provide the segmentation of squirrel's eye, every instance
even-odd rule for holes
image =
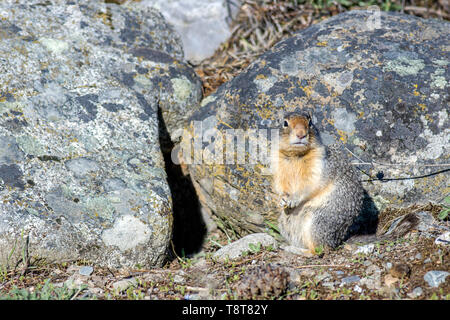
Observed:
[[[284,128],[288,127],[288,123],[285,119],[284,121],[283,123],[283,127],[286,127]]]

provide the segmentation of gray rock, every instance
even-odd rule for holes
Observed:
[[[322,286],[334,291],[335,289],[335,282],[330,281],[326,281],[321,283]]]
[[[362,279],[359,276],[355,275],[354,276],[350,276],[342,278],[341,281],[341,286],[353,283],[359,282]]]
[[[339,277],[341,277],[345,274],[344,271],[339,270],[334,273]]]
[[[94,269],[92,268],[94,267],[88,266],[83,266],[81,269],[80,267],[79,274],[85,276],[90,276],[92,273]]]
[[[228,259],[232,260],[240,257],[246,252],[250,251],[249,245],[251,244],[256,245],[261,244],[261,248],[270,246],[275,250],[278,246],[277,241],[271,236],[265,233],[257,233],[253,234],[250,234],[223,247],[214,253],[213,258],[219,261],[224,261]]]
[[[375,248],[375,244],[371,243],[366,245],[360,246],[358,248],[354,253],[355,254],[360,254],[367,255],[373,252]]]
[[[420,297],[423,293],[423,289],[420,287],[416,287],[413,291],[407,294],[409,298],[415,298]]]
[[[355,286],[353,289],[353,291],[360,293],[362,293],[364,291],[360,286],[356,285]]]
[[[153,6],[160,10],[168,22],[172,24],[181,37],[187,60],[197,63],[206,58],[212,56],[217,48],[231,36],[231,30],[227,23],[228,12],[225,0],[174,0],[170,1],[162,0],[143,0],[132,6],[140,5],[143,6]],[[240,5],[241,0],[233,0],[230,6],[232,18],[236,14]]]
[[[435,243],[435,244],[442,245],[449,245],[450,243],[450,232],[445,232],[447,233],[442,234],[436,238]]]
[[[219,162],[220,157],[208,163],[216,155],[212,137],[233,133],[226,129],[234,129],[237,136],[256,143],[256,137],[250,129],[260,129],[270,142],[271,130],[280,128],[283,112],[299,108],[310,112],[325,144],[339,146],[343,157],[347,157],[360,169],[370,175],[371,180],[361,172],[363,183],[368,195],[367,208],[368,216],[377,209],[381,210],[388,206],[403,207],[418,203],[438,202],[444,197],[447,185],[446,172],[450,147],[448,143],[450,137],[448,109],[449,54],[447,48],[450,38],[450,23],[442,20],[424,19],[400,13],[380,12],[380,24],[372,29],[370,22],[374,16],[373,11],[353,10],[335,16],[300,31],[294,36],[278,43],[262,55],[231,81],[222,85],[216,92],[202,101],[202,106],[191,118],[190,136],[186,135],[186,145],[192,145],[193,137],[203,138],[204,146],[196,149],[193,157],[185,156],[191,176],[202,203],[235,229],[244,232],[261,232],[266,226],[265,221],[276,223],[280,208],[271,187],[270,149],[266,149],[268,156],[256,159],[256,151],[251,152],[249,142],[244,150],[238,148],[227,157],[235,156],[234,163]],[[247,153],[255,158],[244,158]],[[413,176],[422,178],[408,179]]]
[[[173,281],[175,283],[183,283],[185,280],[183,276],[177,274],[177,275],[174,276]]]
[[[122,292],[133,286],[136,286],[137,282],[138,281],[134,278],[129,278],[131,279],[123,279],[115,282],[111,285],[112,289],[118,292]]]
[[[97,265],[110,267],[159,266],[165,259],[172,230],[171,194],[166,179],[165,167],[159,144],[158,108],[177,126],[183,127],[180,119],[187,114],[191,102],[200,99],[199,84],[194,72],[183,61],[181,45],[158,11],[151,9],[130,9],[101,1],[53,2],[34,1],[0,2],[0,67],[2,74],[0,81],[0,224],[0,264],[14,265],[26,245],[30,255],[53,261],[85,259]]]
[[[440,271],[433,270],[428,272],[424,275],[424,279],[430,287],[437,287],[441,284],[445,282],[447,276],[450,275],[450,272]]]

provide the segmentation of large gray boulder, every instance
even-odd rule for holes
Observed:
[[[299,32],[294,36],[277,44],[252,63],[247,69],[203,100],[202,107],[193,116],[185,134],[189,141],[200,139],[190,145],[194,147],[194,156],[184,159],[203,205],[216,215],[223,223],[239,233],[263,231],[268,222],[275,223],[279,212],[272,189],[269,162],[259,161],[250,164],[249,156],[254,156],[248,145],[251,129],[267,129],[280,128],[283,112],[298,108],[311,111],[324,143],[338,146],[360,171],[372,211],[381,210],[388,206],[403,207],[416,203],[439,202],[448,193],[450,133],[448,116],[449,98],[450,23],[436,20],[426,20],[406,15],[373,11],[352,11],[338,15]],[[225,134],[228,129],[243,129],[235,132],[238,140],[246,137],[246,149],[237,149],[235,156],[246,157],[244,162],[236,164],[218,163],[206,155],[214,156],[218,133]],[[270,140],[270,131],[264,130]]]
[[[238,12],[241,2],[240,0],[143,0],[132,4],[133,6],[154,7],[161,11],[168,22],[172,24],[177,33],[180,35],[187,60],[194,63],[198,63],[207,58],[212,56],[222,43],[226,41],[231,35],[232,31],[228,23]]]
[[[158,108],[177,127],[191,104],[196,105],[201,96],[200,83],[191,69],[184,63],[181,42],[155,9],[132,9],[96,1],[20,1],[14,4],[0,3],[0,265],[13,266],[24,254],[53,261],[84,259],[107,267],[159,266],[165,260],[172,231],[172,202],[159,140]]]

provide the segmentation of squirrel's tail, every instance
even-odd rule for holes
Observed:
[[[366,244],[379,241],[395,240],[402,237],[417,227],[420,221],[420,220],[415,213],[410,213],[405,215],[396,221],[392,224],[387,232],[381,235],[372,234],[370,235],[356,235],[349,238],[345,243],[353,244],[351,243]]]

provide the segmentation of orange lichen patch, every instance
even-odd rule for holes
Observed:
[[[431,123],[432,122],[434,121],[432,117],[428,114],[426,114],[425,117],[426,120]]]
[[[347,134],[344,131],[337,129],[337,133],[339,134],[340,138],[340,140],[344,142],[345,143],[347,142],[348,138]]]
[[[308,98],[309,98],[312,92],[313,91],[311,86],[303,86],[305,87],[300,86],[300,88],[304,91]]]
[[[423,111],[427,110],[427,108],[425,104],[418,104],[418,105],[421,109]]]

